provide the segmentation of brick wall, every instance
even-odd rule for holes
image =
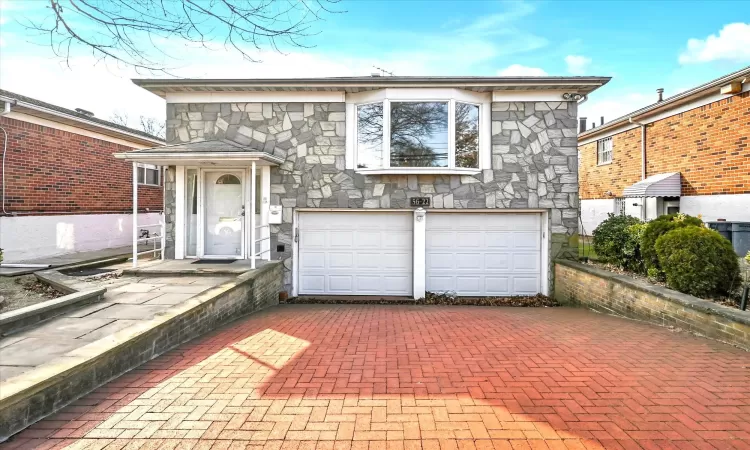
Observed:
[[[10,212],[81,213],[132,212],[132,163],[114,159],[113,153],[131,151],[130,147],[22,121],[1,117],[0,124],[8,134],[5,171],[6,181],[6,210]],[[162,187],[140,186],[139,191],[139,208],[157,211],[162,210]]]
[[[727,98],[655,122],[649,125],[646,132],[647,154],[646,176],[669,172],[682,172],[682,195],[745,194],[750,192],[750,101],[750,91]],[[640,150],[641,132],[639,128],[613,135],[613,164],[596,166],[596,141],[581,146],[580,193],[582,199],[608,198],[603,194],[609,189],[616,196],[621,196],[624,188],[640,180],[641,162]]]
[[[603,312],[645,321],[664,326],[672,326],[750,350],[750,311],[742,311],[674,291],[636,279],[572,261],[560,261],[555,264],[555,299],[564,304],[578,305]]]

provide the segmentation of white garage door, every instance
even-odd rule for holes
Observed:
[[[383,212],[305,212],[299,214],[299,293],[303,295],[317,294],[338,295],[381,295],[398,296],[411,295],[413,291],[412,277],[413,265],[412,251],[413,233],[411,213]]]
[[[426,227],[426,291],[431,292],[453,291],[464,296],[521,295],[538,294],[541,290],[541,216],[537,214],[440,213],[428,215]]]

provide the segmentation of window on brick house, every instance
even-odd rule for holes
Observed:
[[[160,186],[160,169],[158,166],[146,164],[138,164],[138,184],[143,185],[156,186]]]
[[[608,137],[597,141],[597,164],[608,164],[612,162],[613,157],[613,153],[612,138]]]

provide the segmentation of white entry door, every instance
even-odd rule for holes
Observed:
[[[452,291],[461,296],[474,296],[533,295],[541,292],[541,214],[465,213],[436,213],[427,215],[426,232],[426,291],[431,292]]]
[[[230,170],[222,171],[204,171],[204,194],[203,198],[204,218],[203,228],[204,232],[203,247],[203,256],[221,258],[243,258],[244,240],[244,192],[243,185],[244,171]]]
[[[298,221],[299,237],[299,260],[298,277],[300,294],[355,295],[376,295],[399,296],[411,295],[413,291],[412,271],[413,223],[412,212],[300,212]]]

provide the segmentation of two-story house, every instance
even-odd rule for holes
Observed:
[[[131,162],[166,166],[166,257],[178,259],[263,259],[284,260],[286,289],[293,295],[362,295],[423,297],[426,291],[453,291],[460,295],[475,296],[549,293],[554,258],[577,257],[578,216],[577,103],[610,79],[599,77],[371,77],[341,78],[217,80],[134,80],[137,85],[167,99],[167,145],[117,155]]]
[[[649,220],[668,213],[681,212],[695,216],[701,215],[704,220],[750,221],[750,91],[750,66],[665,99],[659,89],[656,103],[590,129],[586,129],[586,118],[581,118],[579,139],[582,233],[589,234],[611,213],[626,214]]]

